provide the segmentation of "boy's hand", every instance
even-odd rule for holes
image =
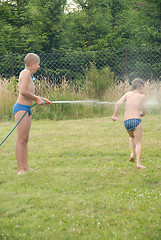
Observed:
[[[45,105],[44,101],[40,98],[38,97],[36,100],[36,104],[39,105]]]
[[[49,100],[45,98],[42,98],[41,96],[42,101],[43,99],[44,104],[51,104],[53,103]]]
[[[42,101],[46,104],[52,104],[52,102],[48,100],[49,101]]]
[[[111,118],[114,122],[115,121],[117,120],[117,117],[113,115]]]

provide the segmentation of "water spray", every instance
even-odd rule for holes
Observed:
[[[52,104],[62,103],[75,104],[90,104],[105,105],[112,105],[117,103],[113,102],[103,102],[95,100],[77,100],[73,101],[51,101]],[[51,102],[45,102],[46,104]]]
[[[53,101],[47,102],[49,101],[44,101],[45,104],[66,104],[64,103],[73,104],[92,104],[107,105],[116,104],[113,102],[102,102],[95,100],[77,100],[75,101]],[[21,121],[24,117],[30,110],[32,108],[36,105],[37,105],[36,103],[31,106],[30,107],[23,115],[20,119],[12,129],[9,133],[3,140],[0,144],[1,147],[2,145],[11,134]]]

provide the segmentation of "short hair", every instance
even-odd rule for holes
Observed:
[[[33,53],[29,53],[25,56],[24,61],[25,65],[28,66],[29,66],[31,62],[36,63],[40,60],[39,56]]]
[[[144,86],[144,83],[142,79],[138,78],[137,78],[133,80],[132,85],[132,90],[139,89],[142,87],[140,86]]]

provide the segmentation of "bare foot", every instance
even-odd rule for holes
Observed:
[[[137,165],[137,168],[140,169],[145,169],[146,167],[142,165],[138,164],[140,165]]]
[[[134,160],[135,162],[134,157],[130,157],[129,161],[132,162],[134,162]]]
[[[19,175],[25,174],[25,171],[23,170],[19,170],[18,172],[18,176]]]

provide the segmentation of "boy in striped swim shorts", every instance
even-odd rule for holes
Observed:
[[[132,89],[133,91],[128,92],[123,96],[121,98],[117,103],[115,107],[114,114],[111,118],[114,121],[116,121],[118,112],[122,104],[125,102],[124,124],[124,125],[130,137],[129,142],[131,151],[131,155],[129,160],[134,163],[135,151],[135,147],[136,147],[137,167],[138,169],[142,168],[146,168],[145,167],[141,165],[142,142],[142,131],[141,116],[144,116],[146,113],[145,102],[144,87],[144,83],[142,79],[136,78],[132,83]],[[141,114],[140,110],[142,110]]]

